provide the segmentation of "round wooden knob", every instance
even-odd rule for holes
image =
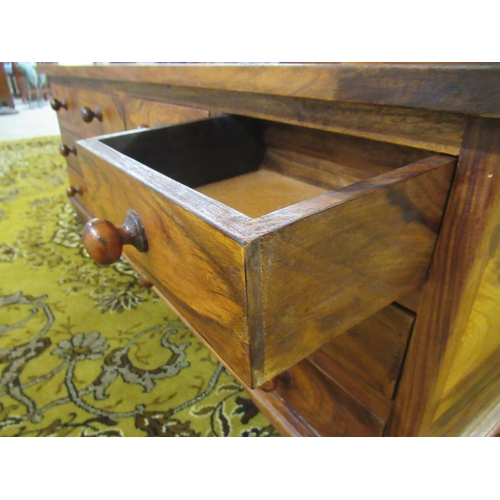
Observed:
[[[89,108],[85,106],[80,109],[82,120],[86,123],[90,123],[95,118],[96,118],[100,121],[102,121],[102,113],[101,108],[97,106],[93,111]]]
[[[64,144],[61,144],[59,148],[59,150],[60,154],[64,157],[69,157],[67,156],[71,153],[75,155],[77,154],[76,148],[74,147],[70,147]]]
[[[288,369],[272,379],[265,382],[259,388],[265,392],[270,392],[275,391],[279,383],[286,384],[290,381],[290,373]]]
[[[53,97],[50,101],[50,105],[53,110],[57,111],[62,108],[66,109],[67,111],[68,107],[68,106],[65,100],[59,101],[58,99],[54,98]]]
[[[83,236],[84,245],[92,259],[97,263],[101,265],[109,265],[115,263],[120,259],[124,245],[129,244],[133,246],[141,252],[147,252],[148,249],[147,240],[142,224],[136,212],[129,210],[123,225],[117,228],[114,224],[107,220],[101,219],[93,219],[87,222],[84,229]]]
[[[143,275],[139,275],[139,283],[144,287],[149,289],[150,288],[154,285],[153,284],[147,277]]]
[[[83,194],[83,190],[82,186],[78,185],[76,186],[69,186],[66,190],[67,195],[68,197],[72,197],[76,195],[77,194],[81,195]]]

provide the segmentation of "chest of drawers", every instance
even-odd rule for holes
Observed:
[[[500,378],[495,270],[497,259],[499,123],[500,104],[492,88],[500,82],[498,66],[365,66],[361,65],[219,66],[177,66],[48,68],[63,141],[61,153],[67,156],[70,185],[67,192],[83,219],[100,218],[86,226],[85,240],[91,254],[103,264],[123,255],[247,388],[256,403],[284,435],[368,436],[387,435],[467,435],[493,433],[497,427]],[[414,92],[414,79],[426,83]]]

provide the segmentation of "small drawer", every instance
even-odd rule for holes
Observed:
[[[89,194],[90,206],[95,215],[111,222],[103,223],[110,236],[100,235],[104,249],[124,246],[124,254],[153,281],[154,285],[195,331],[199,333],[240,379],[250,387],[256,387],[300,361],[326,343],[421,284],[425,280],[456,163],[453,157],[298,127],[286,126],[234,116],[223,116],[168,127],[136,131],[77,142],[77,148]],[[133,231],[126,225],[117,230],[130,210],[136,220]]]
[[[126,98],[124,102],[126,128],[130,130],[139,128],[156,127],[162,125],[168,125],[191,121],[208,117],[210,113],[206,110],[175,105],[167,103],[151,101],[140,99]]]
[[[311,355],[308,359],[323,372],[346,389],[381,418],[386,420],[408,343],[415,316],[414,314],[395,304],[391,304],[353,327],[323,346]]]
[[[68,172],[69,184],[66,190],[68,196],[77,210],[81,221],[85,222],[93,217],[91,210],[89,207],[88,190],[86,183],[83,177],[69,167]]]
[[[326,376],[307,360],[302,360],[286,372],[286,377],[277,381],[275,389],[268,393],[258,390],[250,394],[258,400],[266,399],[271,402],[272,406],[280,408],[284,405],[298,414],[310,429],[309,436],[338,437],[377,437],[382,435],[385,422],[362,404],[341,386]],[[276,413],[269,415],[272,420]],[[278,404],[277,398],[282,399]]]
[[[67,120],[71,121],[77,118],[79,113],[77,101],[76,100],[77,92],[74,88],[56,84],[50,84],[52,100],[51,98],[50,104],[52,108],[57,114],[60,123]]]
[[[65,102],[66,106],[62,107],[57,110],[60,127],[62,129],[70,130],[81,138],[87,138],[121,131],[125,130],[122,105],[118,96],[100,92],[57,85],[51,85],[52,97],[60,102]]]
[[[61,144],[59,150],[60,153],[65,157],[68,167],[81,174],[82,174],[81,167],[78,159],[76,147],[76,141],[83,138],[73,132],[65,128],[61,128]]]

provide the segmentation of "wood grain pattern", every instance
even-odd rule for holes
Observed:
[[[217,228],[189,212],[159,193],[171,192],[173,197],[182,197],[182,186],[152,171],[147,172],[131,160],[127,162],[113,160],[112,150],[97,141],[87,141],[85,149],[82,142],[77,144],[79,154],[83,160],[83,170],[91,198],[91,207],[96,215],[119,225],[128,209],[133,209],[141,218],[149,244],[148,253],[139,253],[132,247],[125,247],[124,253],[153,283],[191,325],[204,336],[225,361],[247,385],[252,385],[249,359],[243,246],[226,235]],[[109,152],[105,161],[91,152],[92,145],[104,155]]]
[[[365,437],[380,436],[383,430],[383,422],[357,401],[339,385],[326,377],[307,360],[303,360],[290,369],[290,379],[285,383],[278,383],[275,392],[279,396],[319,435],[336,437],[359,436]]]
[[[252,221],[257,228],[272,220],[289,220],[283,227],[263,235],[261,242],[265,358],[261,367],[254,366],[258,382],[272,378],[338,335],[387,305],[424,281],[438,232],[456,161],[447,157],[432,157],[412,165],[316,198],[302,203],[312,205],[322,202],[323,210],[290,223],[289,211],[302,204],[287,208]],[[328,210],[323,203],[330,198],[332,202]]]
[[[247,389],[252,400],[259,409],[269,420],[282,437],[319,437],[318,432],[307,424],[305,420],[275,392],[267,393],[258,389],[254,390]]]
[[[80,139],[79,135],[61,126],[61,133],[62,143],[67,145],[68,147],[73,148],[76,152],[76,141]],[[70,154],[65,158],[67,163],[68,167],[82,175],[82,172],[79,160],[77,154]]]
[[[98,161],[89,174],[107,186],[115,184],[113,193],[127,184],[126,174],[135,170],[142,185],[144,177],[155,179],[147,186],[158,191],[160,185],[170,186],[169,191],[160,190],[157,200],[171,200],[174,191],[194,222],[201,217],[208,222],[207,215],[211,212],[211,225],[234,241],[234,250],[242,259],[236,272],[246,280],[239,283],[236,291],[243,339],[250,344],[243,349],[233,368],[250,386],[257,386],[285,370],[337,335],[390,303],[400,295],[419,285],[425,278],[455,162],[449,157],[433,157],[327,194],[315,197],[258,218],[252,219],[184,187],[185,194],[178,197],[181,185],[136,162],[131,158],[162,168],[163,148],[174,159],[166,161],[169,175],[192,185],[198,183],[197,177],[234,175],[232,164],[240,170],[245,160],[250,167],[263,155],[258,142],[245,140],[247,128],[258,130],[258,124],[222,117],[177,126],[111,136],[90,142],[106,161]],[[188,299],[190,286],[176,282],[174,290],[165,286],[173,280],[169,275],[164,288],[158,287],[181,311],[197,301]],[[99,192],[99,183],[87,179],[93,198],[93,212],[107,218],[97,201],[108,210],[110,204],[101,200],[114,198],[107,191]],[[203,314],[195,316],[182,312],[202,335],[212,337],[213,331],[202,326]],[[262,312],[256,315],[255,306],[249,305],[252,315],[247,317],[246,304],[253,300],[259,301],[262,292]],[[210,314],[217,315],[216,309],[235,309],[215,299],[210,304]],[[194,253],[179,233],[178,261],[182,252]],[[203,237],[214,239],[207,245],[216,253],[217,237],[207,231]],[[192,288],[200,278],[200,272],[191,265]],[[251,251],[249,243],[259,239],[261,251]],[[149,263],[149,275],[154,275],[159,258]],[[157,245],[161,245],[161,234],[151,220],[150,231],[158,233]],[[226,348],[224,357],[230,365],[236,358]],[[232,129],[227,139],[216,135],[226,130],[226,124]],[[121,215],[132,207],[128,198],[126,204],[121,203]],[[177,303],[168,293],[182,296],[182,305]],[[112,166],[128,170],[117,177]],[[176,230],[178,221],[174,218],[167,226]],[[195,138],[196,147],[188,150],[191,136]],[[222,348],[222,335],[219,331],[216,342]],[[241,134],[233,125],[244,125]],[[224,291],[231,301],[233,291]],[[195,244],[203,246],[203,239],[197,239]],[[110,163],[110,151],[117,149]],[[219,170],[205,167],[213,163]],[[151,208],[143,208],[143,214],[151,212]],[[146,188],[141,198],[147,200]],[[161,278],[165,272],[156,270]],[[169,209],[175,212],[176,203]],[[165,211],[164,206],[154,211]],[[227,279],[217,274],[217,279]]]
[[[309,128],[295,126],[281,123],[265,122],[264,140],[268,148],[275,150],[283,150],[331,163],[331,170],[342,167],[351,169],[365,179],[367,174],[372,177],[409,164],[425,158],[431,155],[429,151],[356,137]]]
[[[264,140],[267,147],[264,167],[328,189],[338,189],[354,183],[401,167],[430,156],[428,151],[390,144],[318,130],[276,123],[267,123],[264,130]]]
[[[49,75],[94,79],[106,79],[113,82],[120,81],[137,82],[146,81],[158,84],[246,92],[332,101],[361,102],[384,105],[433,109],[489,116],[500,116],[500,98],[498,94],[498,87],[500,80],[500,63],[488,64],[464,64],[460,65],[438,64],[384,64],[380,65],[366,64],[319,64],[239,65],[203,65],[117,66],[110,67],[46,68]]]
[[[325,193],[326,190],[272,171],[263,169],[200,187],[196,190],[251,217],[256,218],[280,209]]]
[[[500,349],[492,350],[487,350],[491,354],[485,359],[481,359],[481,364],[477,364],[471,369],[467,366],[461,381],[452,390],[442,396],[439,406],[436,412],[437,417],[433,420],[430,432],[431,436],[482,436],[491,434],[495,429],[500,429],[500,422],[497,417],[500,409],[500,382],[498,362],[500,354]],[[458,359],[453,364],[452,369],[459,370]]]
[[[361,379],[350,376],[345,376],[342,370],[338,370],[338,366],[331,367],[324,363],[318,364],[310,355],[307,359],[326,377],[332,380],[343,388],[347,392],[365,407],[379,419],[384,422],[389,418],[393,401],[386,398],[378,392],[373,389]]]
[[[123,113],[123,107],[120,98],[112,93],[105,93],[72,87],[56,85],[52,85],[51,88],[54,95],[61,96],[66,100],[68,106],[67,110],[62,109],[57,112],[60,127],[71,131],[80,138],[88,138],[121,131],[125,130],[125,123]],[[81,114],[81,108],[87,108],[90,110],[100,109],[102,114],[102,120],[94,119],[89,123],[85,123],[82,119]]]
[[[388,435],[432,435],[432,424],[448,378],[454,367],[460,371],[459,365],[453,365],[460,345],[468,337],[476,339],[487,351],[481,353],[480,357],[496,348],[497,342],[490,340],[496,331],[496,327],[482,339],[486,330],[476,331],[467,327],[488,265],[494,259],[497,251],[500,215],[500,177],[497,173],[500,156],[500,123],[495,120],[473,118],[470,122],[465,136],[456,176],[437,245],[429,277],[423,291],[419,309],[392,416],[387,431]],[[470,397],[455,400],[455,404],[463,408],[474,403],[474,395],[481,394],[481,383]],[[470,375],[471,366],[460,376]],[[493,319],[496,313],[488,313]]]
[[[124,104],[125,124],[127,129],[135,129],[141,126],[155,127],[162,125],[167,125],[195,120],[205,118],[209,116],[209,112],[206,110],[181,106],[165,103],[133,98],[124,98]]]
[[[457,155],[460,150],[463,132],[467,122],[467,116],[453,113],[394,107],[386,107],[369,104],[332,102],[259,94],[244,93],[228,91],[165,86],[146,82],[136,83],[109,81],[62,79],[55,80],[66,85],[76,85],[93,91],[126,94],[135,97],[192,107],[210,109],[212,113],[230,113],[297,125],[304,125],[313,128],[429,150],[435,152]]]
[[[71,197],[73,202],[74,199],[79,202],[87,211],[91,211],[89,205],[90,203],[87,185],[84,179],[81,175],[70,168],[68,168],[68,174],[69,182],[68,186],[72,186],[76,188],[80,187],[81,189]]]
[[[409,310],[415,313],[418,311],[418,307],[422,292],[422,285],[411,292],[405,295],[398,298],[397,303]]]
[[[306,182],[325,190],[339,189],[364,179],[368,179],[371,175],[368,172],[347,167],[343,165],[337,165],[324,160],[320,160],[310,156],[286,150],[267,148],[266,153],[264,168],[287,176],[297,180]]]
[[[63,99],[68,92],[68,110],[58,109],[63,131],[79,138],[86,134],[70,118],[79,90],[111,97],[120,115],[125,97],[210,110],[211,115],[230,113],[268,120],[270,138],[267,142],[269,168],[330,189],[340,183],[348,188],[301,202],[291,212],[289,207],[253,220],[205,197],[150,174],[142,178],[134,168],[130,170],[153,194],[150,207],[162,209],[165,183],[168,197],[179,211],[182,224],[196,202],[198,220],[193,227],[205,224],[231,241],[244,248],[234,267],[216,271],[231,273],[226,281],[244,283],[249,338],[229,339],[236,344],[234,355],[252,368],[266,366],[268,333],[260,265],[268,258],[261,244],[269,233],[277,234],[291,224],[290,215],[304,221],[329,208],[333,199],[344,204],[351,180],[363,179],[369,168],[390,167],[376,149],[348,147],[341,162],[334,158],[348,142],[345,135],[336,146],[330,132],[353,135],[349,140],[372,139],[388,149],[387,159],[392,161],[394,144],[461,156],[459,167],[430,276],[422,291],[417,288],[397,300],[418,313],[417,323],[385,434],[392,435],[481,435],[494,433],[500,419],[498,357],[496,274],[498,257],[499,183],[496,172],[499,161],[500,128],[496,120],[471,119],[471,115],[499,116],[499,65],[337,65],[270,67],[163,66],[150,68],[48,68],[55,97]],[[270,416],[283,433],[293,435],[319,435],[302,417],[309,410],[294,409],[274,391],[265,395],[256,389],[252,397]],[[364,390],[365,386],[343,379],[342,387],[364,401],[383,422],[392,406]],[[207,335],[216,354],[228,339]],[[90,216],[75,194],[71,200],[84,219]],[[317,130],[295,134],[288,126],[306,126]],[[314,391],[313,375],[304,377],[307,390]],[[322,289],[322,280],[305,292]],[[328,232],[335,222],[318,226]],[[188,307],[187,313],[198,318],[198,312]],[[339,252],[339,245],[331,245],[332,253]],[[353,269],[363,271],[362,265],[356,262]],[[230,345],[223,354],[233,356]],[[304,333],[314,340],[313,329]],[[288,258],[294,262],[299,250]],[[200,321],[197,326],[204,329],[206,322]],[[327,398],[336,399],[324,388]],[[308,241],[305,233],[299,243]],[[298,313],[311,314],[306,308]]]
[[[439,406],[436,411],[437,419],[456,402],[470,399],[470,394],[466,395],[472,386],[480,384],[487,373],[492,371],[500,377],[500,369],[497,365],[500,361],[500,281],[500,245],[496,250],[486,265],[476,297],[465,329],[468,333],[461,338],[443,390]]]
[[[160,253],[154,261],[147,260],[149,274],[165,280],[162,292],[203,336],[211,337],[219,323],[210,329],[202,325],[209,315],[236,322],[246,346],[241,346],[238,359],[228,350],[219,331],[214,342],[226,353],[221,355],[233,368],[251,386],[257,386],[285,370],[331,339],[420,284],[425,278],[455,162],[449,157],[433,157],[336,191],[318,196],[255,219],[251,219],[136,162],[159,163],[158,143],[174,158],[161,168],[175,178],[180,171],[186,184],[197,184],[196,175],[226,176],[243,167],[242,154],[250,168],[263,153],[255,136],[247,134],[248,126],[253,130],[258,124],[222,117],[167,128],[120,134],[80,144],[104,158],[100,161],[94,154],[85,158],[94,164],[86,179],[92,192],[92,208],[95,213],[110,220],[104,212],[109,210],[118,219],[135,204],[130,195],[118,202],[122,191],[133,176],[139,180],[138,189],[143,191],[140,202],[156,199],[155,214],[171,211],[172,220],[144,215],[153,209],[136,210],[157,237],[155,246],[164,246],[161,226],[167,225],[174,234],[167,236],[168,245],[179,250],[175,260],[169,252],[169,260],[180,261],[182,252],[188,252],[194,260],[190,267],[191,285],[181,284],[181,277],[172,278],[169,270],[159,269]],[[227,234],[233,253],[241,259],[233,270],[241,279],[234,290],[218,292],[236,304],[226,304],[219,297],[207,302],[210,310],[185,312],[202,290],[189,298],[190,290],[205,275],[199,263],[209,259],[203,254],[209,250],[212,267],[223,258],[217,252],[219,234]],[[179,229],[178,210],[191,220],[194,242]],[[228,138],[218,137],[228,122],[244,126],[242,131],[234,127]],[[229,286],[219,270],[210,269],[209,275]],[[260,253],[251,249],[250,243],[260,239]],[[200,245],[200,257],[188,244]],[[196,221],[206,230],[202,240]],[[191,149],[190,133],[195,139],[196,147]],[[205,167],[206,162],[216,165],[219,170]],[[315,289],[320,282],[320,290],[311,294],[307,288]],[[242,316],[226,317],[229,310]],[[176,199],[181,201],[182,211],[177,203],[167,202]],[[299,320],[290,311],[295,309],[300,316]],[[132,183],[128,188],[131,194],[135,189]],[[254,307],[252,299],[263,305]],[[247,270],[250,264],[257,270]]]
[[[394,305],[390,305],[363,321],[314,352],[309,358],[311,362],[350,391],[360,401],[385,420],[387,415],[388,404],[382,400],[388,400],[392,399],[415,316]]]

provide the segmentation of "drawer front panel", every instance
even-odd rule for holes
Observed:
[[[56,111],[61,129],[64,128],[62,123],[76,123],[79,118],[80,120],[80,112],[77,100],[77,92],[74,88],[56,84],[51,84],[51,93],[53,98],[61,102],[65,102],[65,106]]]
[[[155,127],[161,125],[168,125],[200,119],[205,118],[209,116],[209,112],[205,110],[180,106],[166,103],[150,101],[140,99],[126,98],[124,102],[125,110],[125,122],[127,130],[143,127]]]
[[[52,89],[54,96],[62,96],[67,100],[68,110],[62,109],[58,110],[58,117],[61,129],[68,129],[72,131],[81,138],[88,138],[108,134],[125,130],[122,105],[119,97],[115,95],[93,91],[53,85]],[[86,108],[93,113],[100,110],[101,116],[101,120],[96,116],[87,124],[82,118],[82,108]]]
[[[91,213],[89,196],[88,191],[87,185],[83,177],[69,167],[68,171],[69,185],[70,188],[74,188],[75,192],[74,194],[69,196],[72,201],[77,201],[89,214]]]
[[[325,373],[338,382],[355,396],[361,402],[383,418],[387,418],[387,413],[394,391],[413,324],[415,315],[395,305],[390,305],[356,325],[346,332],[323,346],[310,356],[309,360]]]
[[[298,413],[319,436],[345,437],[357,436],[364,437],[374,437],[382,435],[384,423],[343,389],[325,376],[319,371],[307,360],[303,360],[289,370],[289,379],[283,383],[278,383],[274,394],[270,395],[271,399],[277,395],[284,400],[286,404]]]
[[[251,378],[245,288],[244,248],[216,228],[190,213],[151,187],[147,179],[141,179],[96,156],[86,149],[79,147],[85,180],[87,184],[91,207],[96,216],[110,221],[117,226],[123,224],[126,212],[131,209],[137,213],[142,223],[148,242],[148,250],[143,254],[130,245],[124,246],[124,255],[152,281],[154,285],[194,330],[200,332],[207,342],[242,380],[245,384],[252,385]],[[161,179],[157,178],[154,186],[161,189]]]
[[[61,144],[66,146],[76,152],[76,143],[81,137],[66,128],[61,128],[61,136],[62,142]],[[78,157],[74,152],[70,152],[65,158],[68,166],[69,167],[82,175],[80,163]]]

